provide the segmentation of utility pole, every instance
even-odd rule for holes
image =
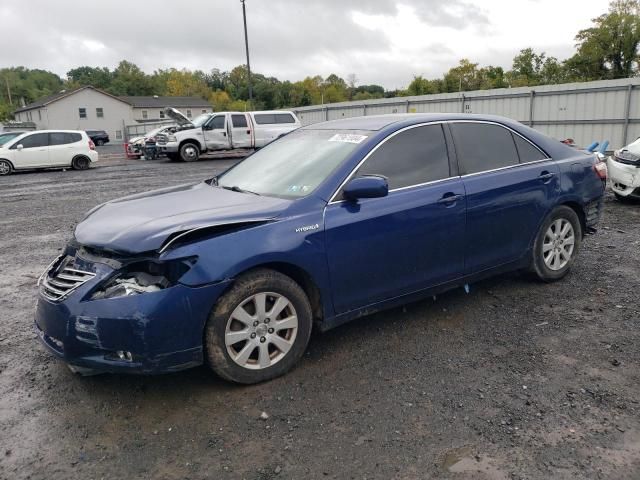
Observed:
[[[247,28],[246,15],[245,0],[240,0],[242,5],[244,28],[245,44],[247,65],[248,81],[248,87],[249,103],[252,104],[252,91],[251,74],[249,56],[249,52],[248,37]]]
[[[10,87],[8,78],[5,74],[5,81],[7,89],[9,103],[12,107],[12,99]]]

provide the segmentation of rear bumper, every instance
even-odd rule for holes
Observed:
[[[96,151],[95,150],[91,150],[88,156],[91,162],[91,163],[95,163],[99,161],[99,153]]]
[[[621,163],[609,158],[607,162],[608,174],[611,183],[611,187],[614,192],[621,196],[636,196],[640,197],[640,167]]]
[[[586,233],[593,233],[597,230],[595,228],[599,221],[602,214],[603,207],[604,201],[604,197],[600,197],[600,198],[589,203],[585,207],[585,219]]]

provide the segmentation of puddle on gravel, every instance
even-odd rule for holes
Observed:
[[[468,474],[474,474],[471,478],[475,478],[489,480],[508,480],[508,475],[493,465],[488,457],[475,457],[473,454],[474,448],[470,446],[465,446],[448,450],[445,454],[442,464],[443,468],[451,473]]]

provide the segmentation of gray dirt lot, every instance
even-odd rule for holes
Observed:
[[[196,181],[228,168],[235,160],[206,160],[193,164],[131,161],[111,162],[86,172],[56,171],[17,174],[0,180],[0,479],[134,478],[183,479],[357,478],[408,479],[442,478],[513,479],[640,478],[640,205],[622,205],[609,196],[599,232],[587,239],[573,273],[557,284],[541,284],[515,273],[473,285],[468,295],[461,290],[361,319],[327,333],[313,335],[307,354],[292,373],[266,384],[242,388],[219,380],[204,367],[176,374],[153,377],[105,375],[84,378],[75,375],[40,347],[31,328],[37,277],[58,252],[86,210],[109,199],[157,187]],[[263,410],[270,418],[260,420]]]

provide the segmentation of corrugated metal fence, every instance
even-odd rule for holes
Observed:
[[[342,118],[391,113],[430,113],[458,112],[501,115],[521,122],[558,139],[573,138],[577,144],[586,146],[593,141],[609,140],[611,148],[619,148],[640,137],[640,78],[590,82],[488,90],[348,102],[294,108],[303,125]]]

